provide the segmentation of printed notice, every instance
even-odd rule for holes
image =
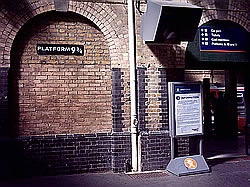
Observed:
[[[201,133],[202,128],[201,127],[202,120],[201,117],[201,95],[199,94],[176,94],[175,97],[175,108],[176,134],[179,135],[192,134]]]
[[[174,110],[175,132],[176,136],[192,135],[201,134],[203,133],[202,124],[202,102],[201,85],[199,84],[176,84],[178,85],[174,85]]]

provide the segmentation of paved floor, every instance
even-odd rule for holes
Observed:
[[[209,173],[187,176],[178,177],[167,172],[149,173],[145,173],[133,175],[121,174],[106,173],[98,174],[89,174],[71,175],[40,177],[36,177],[20,179],[7,179],[0,181],[0,186],[3,187],[250,187],[250,158],[244,159],[229,161],[222,163],[217,162],[211,165],[211,172]]]
[[[244,155],[246,154],[246,150],[245,135],[239,135],[239,136],[235,138],[227,137],[219,137],[213,136],[211,135],[204,140],[204,155],[207,159],[212,158],[214,158],[225,155],[232,155],[237,156]]]

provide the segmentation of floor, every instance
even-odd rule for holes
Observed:
[[[241,134],[239,134],[238,137],[234,138],[228,137],[222,137],[212,136],[212,135],[204,140],[204,154],[207,160],[208,159],[209,160],[221,158],[238,157],[242,157],[246,156],[246,148],[245,135]]]

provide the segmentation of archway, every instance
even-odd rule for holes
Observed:
[[[18,135],[35,135],[58,134],[91,133],[95,133],[99,131],[106,132],[110,132],[112,127],[111,106],[111,66],[108,46],[101,31],[90,21],[85,18],[73,13],[60,13],[52,11],[35,17],[22,28],[15,39],[11,52],[11,65],[9,77],[9,96],[11,111],[11,125],[15,128]],[[37,44],[45,44],[73,45],[82,45],[84,50],[81,56],[64,54],[63,52],[57,55],[49,54],[38,54]]]
[[[204,93],[204,114],[205,144],[205,155],[209,158],[216,158],[222,156],[246,155],[247,142],[245,137],[247,136],[246,123],[246,110],[244,96],[244,86],[246,78],[245,69],[249,69],[249,48],[248,43],[249,33],[240,25],[230,21],[212,20],[200,26],[198,30],[194,41],[188,44],[186,54],[186,62],[185,81],[202,81],[207,83],[204,86],[206,93]]]

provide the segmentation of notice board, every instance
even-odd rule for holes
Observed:
[[[202,87],[201,83],[194,83],[174,82],[169,82],[168,85],[169,107],[169,115],[170,135],[171,137],[186,136],[203,135],[203,110]]]

